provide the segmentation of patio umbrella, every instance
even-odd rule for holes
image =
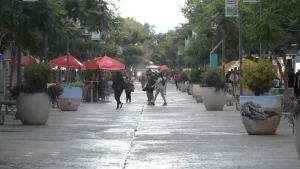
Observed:
[[[150,65],[145,68],[147,69],[159,69],[160,66],[154,65]]]
[[[160,66],[159,69],[160,71],[164,71],[169,70],[168,66],[166,65],[162,65],[164,66]]]
[[[85,70],[85,65],[84,65],[76,59],[71,55],[69,55],[69,66],[70,68],[79,69],[79,68]],[[64,56],[63,56],[56,58],[52,60],[50,60],[50,63],[61,67],[67,67],[67,55],[66,55]]]
[[[85,64],[86,68],[89,69],[97,69],[99,68],[105,70],[118,70],[125,69],[125,65],[117,60],[116,60],[112,58],[107,56],[103,56],[103,57],[96,58],[86,63]]]
[[[20,66],[23,67],[27,65],[27,64],[30,65],[34,65],[38,63],[36,59],[37,58],[32,57],[34,56],[29,56],[29,59],[27,56],[22,58]],[[14,67],[17,67],[18,66],[18,62],[16,61],[15,60]]]

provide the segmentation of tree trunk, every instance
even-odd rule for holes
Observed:
[[[16,58],[16,46],[11,44],[10,45],[10,49],[11,57],[10,55],[11,61],[10,67],[9,78],[9,88],[12,88],[13,75],[14,71],[14,65]]]

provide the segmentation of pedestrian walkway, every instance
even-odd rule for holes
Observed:
[[[199,169],[299,169],[300,163],[296,150],[291,126],[282,121],[276,136],[248,136],[244,128],[239,113],[232,107],[225,107],[225,111],[205,111],[203,104],[197,103],[191,96],[176,90],[173,85],[169,85],[167,91],[167,106],[162,106],[163,100],[159,95],[155,106],[146,106],[146,93],[141,90],[140,85],[136,83],[136,89],[132,96],[132,103],[124,103],[122,110],[116,110],[116,103],[83,103],[78,112],[62,112],[57,109],[53,109],[46,126],[22,126],[19,121],[12,120],[9,116],[4,126],[0,126],[0,169],[80,169]],[[121,99],[125,102],[124,92]]]

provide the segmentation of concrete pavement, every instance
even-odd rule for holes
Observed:
[[[78,112],[62,112],[57,109],[53,109],[46,126],[22,126],[19,121],[12,120],[12,116],[6,116],[6,124],[0,127],[0,169],[116,169],[227,169],[300,169],[300,164],[294,142],[294,138],[291,127],[283,120],[275,136],[248,136],[244,128],[239,113],[232,107],[225,107],[224,111],[207,112],[202,104],[197,104],[193,97],[176,90],[173,85],[168,85],[167,98],[168,106],[162,106],[163,102],[159,95],[156,106],[147,106],[145,94],[136,83],[136,89],[132,96],[132,103],[125,103],[121,110],[115,110],[116,103],[83,103]]]

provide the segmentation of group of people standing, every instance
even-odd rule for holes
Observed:
[[[134,86],[133,82],[130,77],[127,77],[124,79],[121,73],[122,72],[117,72],[116,75],[115,79],[114,77],[112,88],[114,89],[114,93],[115,99],[117,102],[117,109],[118,109],[122,108],[123,104],[120,99],[121,96],[123,92],[123,90],[125,90],[126,96],[126,102],[131,102],[131,94],[134,90]]]
[[[147,104],[150,105],[155,105],[155,102],[159,93],[160,93],[164,101],[163,106],[166,106],[167,104],[165,95],[166,95],[167,82],[167,78],[162,75],[164,74],[160,73],[155,73],[150,70],[149,69],[146,73],[146,77],[144,82],[144,86],[142,82],[143,91],[146,91],[147,97]],[[156,89],[155,96],[154,94],[154,90]]]
[[[162,75],[164,74],[160,73],[155,73],[150,70],[146,72],[146,74],[142,80],[142,85],[143,91],[146,91],[147,97],[147,101],[148,105],[155,105],[155,102],[159,93],[161,95],[164,101],[163,106],[167,106],[166,98],[167,78]],[[114,93],[115,99],[117,102],[117,109],[121,109],[123,105],[123,104],[120,99],[121,96],[123,92],[123,90],[125,90],[126,96],[126,102],[131,102],[131,94],[134,90],[134,86],[133,82],[129,76],[124,79],[121,73],[122,72],[117,72],[115,77],[113,81],[112,88],[114,89]],[[155,90],[155,94],[154,96],[154,92]]]

